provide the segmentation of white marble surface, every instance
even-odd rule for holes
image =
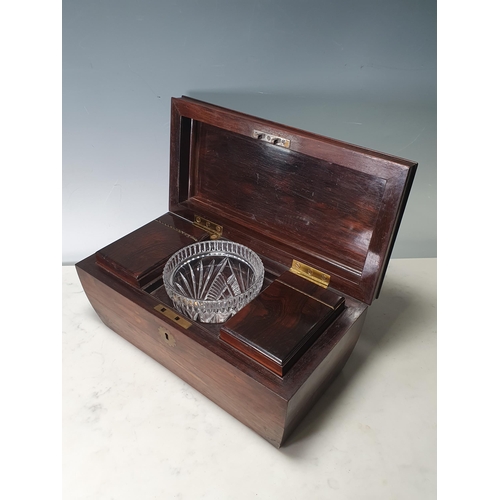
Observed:
[[[346,367],[281,450],[277,450],[203,396],[102,324],[87,301],[73,267],[63,267],[63,498],[132,500],[165,499],[343,499],[424,500],[436,498],[436,259],[402,259],[391,261],[381,295],[370,308],[362,335]]]

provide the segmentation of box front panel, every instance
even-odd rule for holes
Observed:
[[[286,412],[286,401],[270,390],[216,355],[200,343],[193,340],[173,322],[153,310],[148,311],[98,280],[81,268],[77,268],[84,289],[93,307],[103,322],[110,328],[167,368],[229,413],[276,446],[280,445],[283,434]]]

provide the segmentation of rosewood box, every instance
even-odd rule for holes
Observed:
[[[281,445],[344,366],[359,337],[369,304],[378,296],[417,166],[414,162],[387,155],[188,98],[172,98],[170,161],[170,211],[76,264],[86,296],[104,323],[277,447]],[[169,257],[185,246],[200,240],[223,238],[247,246],[260,256],[266,271],[261,294],[222,324],[195,322],[175,310],[162,282],[162,271]]]

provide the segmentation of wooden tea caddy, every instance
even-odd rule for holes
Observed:
[[[188,98],[172,98],[170,161],[170,211],[75,265],[87,297],[103,323],[149,355],[278,448],[282,444],[343,367],[358,340],[369,304],[378,296],[417,166],[414,162],[390,156]],[[184,246],[206,239],[225,238],[247,246],[260,255],[266,270],[264,287],[257,299],[223,324],[204,324],[193,321],[174,310],[162,282],[162,269],[170,256]]]

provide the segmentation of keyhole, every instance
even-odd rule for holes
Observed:
[[[167,330],[169,329],[163,327],[159,327],[158,332],[159,330],[159,339],[162,339],[161,342],[165,342],[164,346],[165,345],[166,345],[170,347],[174,347],[176,343],[175,335],[171,332]]]

